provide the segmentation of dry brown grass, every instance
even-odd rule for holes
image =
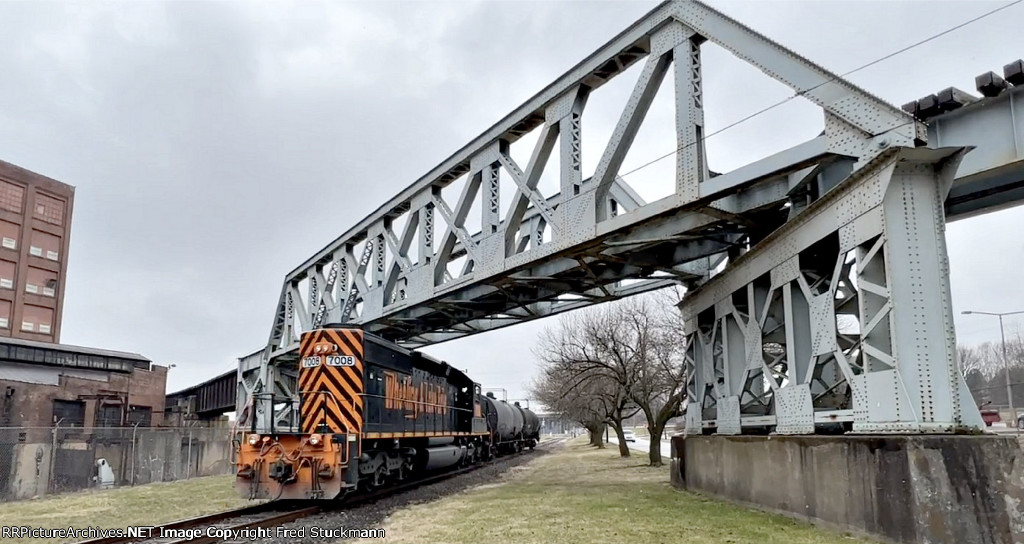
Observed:
[[[193,478],[189,480],[104,490],[93,490],[0,504],[0,525],[51,528],[85,527],[118,528],[140,525],[151,525],[194,517],[249,505],[250,501],[239,498],[234,487],[234,475]],[[28,543],[59,542],[55,540],[4,539],[4,543]]]
[[[672,488],[668,481],[668,469],[645,467],[639,459],[620,459],[614,449],[595,450],[577,441],[558,452],[537,459],[506,474],[500,482],[478,487],[450,497],[398,511],[385,522],[389,543],[478,544],[482,542],[509,542],[535,544],[565,544],[594,542],[652,544],[742,543],[817,544],[866,541],[827,531],[785,517],[752,510]]]

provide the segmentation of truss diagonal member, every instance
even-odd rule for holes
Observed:
[[[267,356],[272,351],[281,347],[285,336],[285,330],[288,326],[290,319],[287,310],[288,284],[285,284],[282,288],[276,308],[275,315],[268,345]]]
[[[290,305],[292,306],[293,315],[297,317],[303,330],[310,330],[310,315],[305,305],[301,299],[297,284],[291,285],[288,293]]]
[[[352,313],[358,300],[362,293],[366,293],[369,289],[365,279],[365,274],[366,268],[372,256],[374,248],[374,242],[371,238],[365,242],[363,252],[358,263],[354,263],[354,255],[351,247],[347,248],[346,253],[346,260],[350,261],[349,268],[354,269],[353,280],[341,313],[341,322],[347,322],[351,319]]]
[[[559,135],[559,125],[545,125],[540,129],[541,133],[535,146],[525,173],[519,167],[510,156],[508,143],[503,141],[498,154],[499,162],[517,185],[518,190],[513,202],[508,211],[505,219],[506,257],[512,253],[516,233],[520,230],[528,205],[531,204],[537,209],[552,228],[556,228],[552,207],[536,189],[538,183],[553,150],[555,142]]]
[[[674,16],[682,23],[710,41],[719,45],[824,109],[869,136],[889,135],[887,146],[914,146],[914,140],[926,141],[926,126],[905,112],[886,102],[710,7],[696,0],[682,0],[675,3]]]
[[[390,225],[387,225],[384,230],[384,236],[388,247],[392,254],[395,263],[398,263],[403,271],[408,271],[412,265],[410,258],[408,256],[408,251],[412,243],[418,221],[418,212],[415,212],[410,215],[406,224],[403,229],[401,240],[397,239]]]
[[[332,259],[331,265],[326,280],[322,275],[322,270],[317,269],[316,278],[325,286],[320,297],[316,315],[313,324],[314,329],[320,327],[324,322],[329,307],[334,307],[336,303],[333,295],[339,274],[340,262]]]
[[[531,163],[527,173],[523,172],[515,161],[507,154],[503,152],[499,156],[499,161],[512,178],[518,187],[519,192],[517,201],[517,205],[527,199],[540,213],[554,228],[554,211],[548,202],[536,188],[542,169]],[[557,136],[556,131],[549,130],[541,137],[553,135]],[[549,138],[550,144],[544,147],[553,147],[553,138]],[[550,149],[546,152],[550,154]]]
[[[476,250],[477,246],[475,242],[462,225],[464,220],[464,215],[462,220],[449,208],[447,204],[440,196],[435,194],[433,198],[435,209],[439,211],[442,217],[449,226],[449,230],[442,253],[438,260],[437,266],[446,266],[456,239],[460,242],[463,248],[468,254],[471,259],[476,260],[477,253]]]
[[[596,184],[597,203],[602,203],[607,196],[610,184],[616,177],[661,84],[667,72],[672,59],[671,49],[656,54],[653,50],[647,60],[599,162],[592,179]],[[598,209],[600,214],[605,208],[599,204]]]

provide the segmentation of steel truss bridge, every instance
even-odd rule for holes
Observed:
[[[983,425],[958,369],[944,232],[946,221],[1014,204],[1024,196],[1024,85],[1015,88],[994,74],[980,87],[988,97],[979,99],[954,89],[905,105],[910,115],[698,1],[676,0],[663,3],[289,273],[284,280],[266,348],[240,359],[237,407],[258,429],[295,427],[289,400],[294,398],[297,339],[300,333],[330,322],[349,322],[413,348],[429,345],[676,284],[689,289],[680,307],[687,323],[686,364],[689,371],[687,427],[731,434],[774,428],[777,433],[813,433],[824,426],[844,424],[856,432],[951,432]],[[822,135],[724,174],[709,173],[705,152],[701,45],[712,41],[821,109]],[[664,78],[673,80],[676,143],[675,194],[647,203],[620,177],[620,167]],[[643,67],[591,178],[581,178],[582,115],[591,94],[638,62]],[[540,134],[528,163],[518,165],[509,152],[510,145],[535,128]],[[546,169],[557,169],[560,192],[542,195],[537,185]],[[463,182],[457,201],[444,198],[442,188]],[[501,205],[502,186],[514,188],[512,202]],[[480,209],[479,228],[468,228],[472,209]],[[1019,84],[1019,63],[1005,74]]]

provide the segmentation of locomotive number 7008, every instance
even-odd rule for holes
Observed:
[[[343,355],[341,356],[326,356],[326,362],[327,366],[344,367],[348,367],[355,366],[355,360],[354,356]]]

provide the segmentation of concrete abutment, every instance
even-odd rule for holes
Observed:
[[[897,543],[962,544],[1024,544],[1024,454],[1015,436],[922,435],[918,436],[865,435],[861,436],[703,436],[673,437],[672,483],[682,488],[781,513],[838,529]]]

